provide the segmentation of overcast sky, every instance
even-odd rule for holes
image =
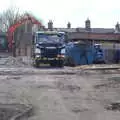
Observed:
[[[47,23],[49,20],[53,20],[54,24],[54,27],[66,27],[66,25],[70,20],[72,27],[83,27],[85,26],[84,22],[88,17],[91,21],[91,27],[97,28],[95,27],[106,28],[114,28],[114,27],[118,20],[120,23],[120,1],[118,0],[1,0],[0,3],[1,1],[0,5],[1,11],[11,6],[16,6],[22,10],[31,12],[37,17],[43,20],[44,25],[47,25]]]

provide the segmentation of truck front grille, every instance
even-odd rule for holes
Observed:
[[[51,49],[45,48],[47,49],[42,50],[41,56],[43,57],[52,58],[57,57],[58,51],[57,49]]]

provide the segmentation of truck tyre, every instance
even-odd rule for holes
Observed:
[[[59,64],[60,69],[61,68],[65,66],[63,64]]]
[[[56,66],[56,62],[54,61],[50,63],[51,68],[52,67],[55,67]]]
[[[72,57],[67,57],[65,60],[65,65],[68,66],[75,67],[76,66],[74,61]]]
[[[58,67],[64,67],[64,61],[59,61],[58,63]]]
[[[39,68],[39,62],[37,61],[36,60],[34,66],[37,68]]]

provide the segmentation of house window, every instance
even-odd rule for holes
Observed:
[[[6,50],[7,48],[7,40],[6,39],[1,37],[0,40],[0,50]]]

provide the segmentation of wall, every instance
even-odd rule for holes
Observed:
[[[102,48],[104,52],[104,56],[106,63],[115,63],[115,58],[116,50],[120,49],[120,43],[107,41],[101,41],[103,40],[99,41],[94,41],[94,43],[97,43],[102,45]]]
[[[80,40],[81,39],[77,40],[80,41],[84,42],[85,41],[87,44],[93,44],[94,46],[95,42],[97,44],[101,44],[102,50],[103,48],[105,62],[109,64],[110,63],[115,63],[116,60],[115,59],[116,55],[115,57],[116,53],[116,49],[117,51],[119,49],[120,51],[120,43],[118,43],[115,41],[100,40],[92,40],[94,41],[89,40],[91,42],[86,42],[88,40]],[[120,58],[119,56],[116,58]]]
[[[16,49],[16,56],[31,56],[32,52],[32,33],[23,33],[22,37],[20,38],[20,42],[17,48]]]

